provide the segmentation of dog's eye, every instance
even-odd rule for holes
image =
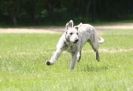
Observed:
[[[78,36],[78,33],[77,34]]]
[[[71,36],[73,33],[70,33]]]

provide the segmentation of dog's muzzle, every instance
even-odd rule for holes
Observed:
[[[80,40],[77,39],[73,42],[76,43]]]

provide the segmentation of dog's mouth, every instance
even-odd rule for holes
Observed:
[[[78,39],[73,42],[73,43],[77,43],[79,40]]]

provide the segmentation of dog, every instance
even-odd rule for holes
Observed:
[[[105,40],[101,37],[98,37],[97,32],[96,34],[96,30],[92,25],[88,24],[84,24],[80,23],[79,25],[75,26],[74,27],[74,23],[73,20],[70,20],[70,21],[66,23],[65,30],[65,31],[62,35],[57,44],[56,50],[53,54],[50,60],[46,62],[47,65],[51,65],[55,63],[59,57],[61,53],[65,50],[66,50],[71,53],[72,57],[72,59],[70,65],[70,69],[74,69],[76,62],[79,62],[81,58],[81,52],[84,44],[87,42],[89,43],[96,54],[96,60],[99,61],[100,61],[99,53],[98,48],[99,48],[99,44],[103,43],[104,41]]]

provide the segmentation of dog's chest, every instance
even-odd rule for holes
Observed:
[[[66,45],[65,49],[69,52],[71,52],[71,53],[76,51],[77,50],[77,46],[76,45],[68,44],[70,45]]]

